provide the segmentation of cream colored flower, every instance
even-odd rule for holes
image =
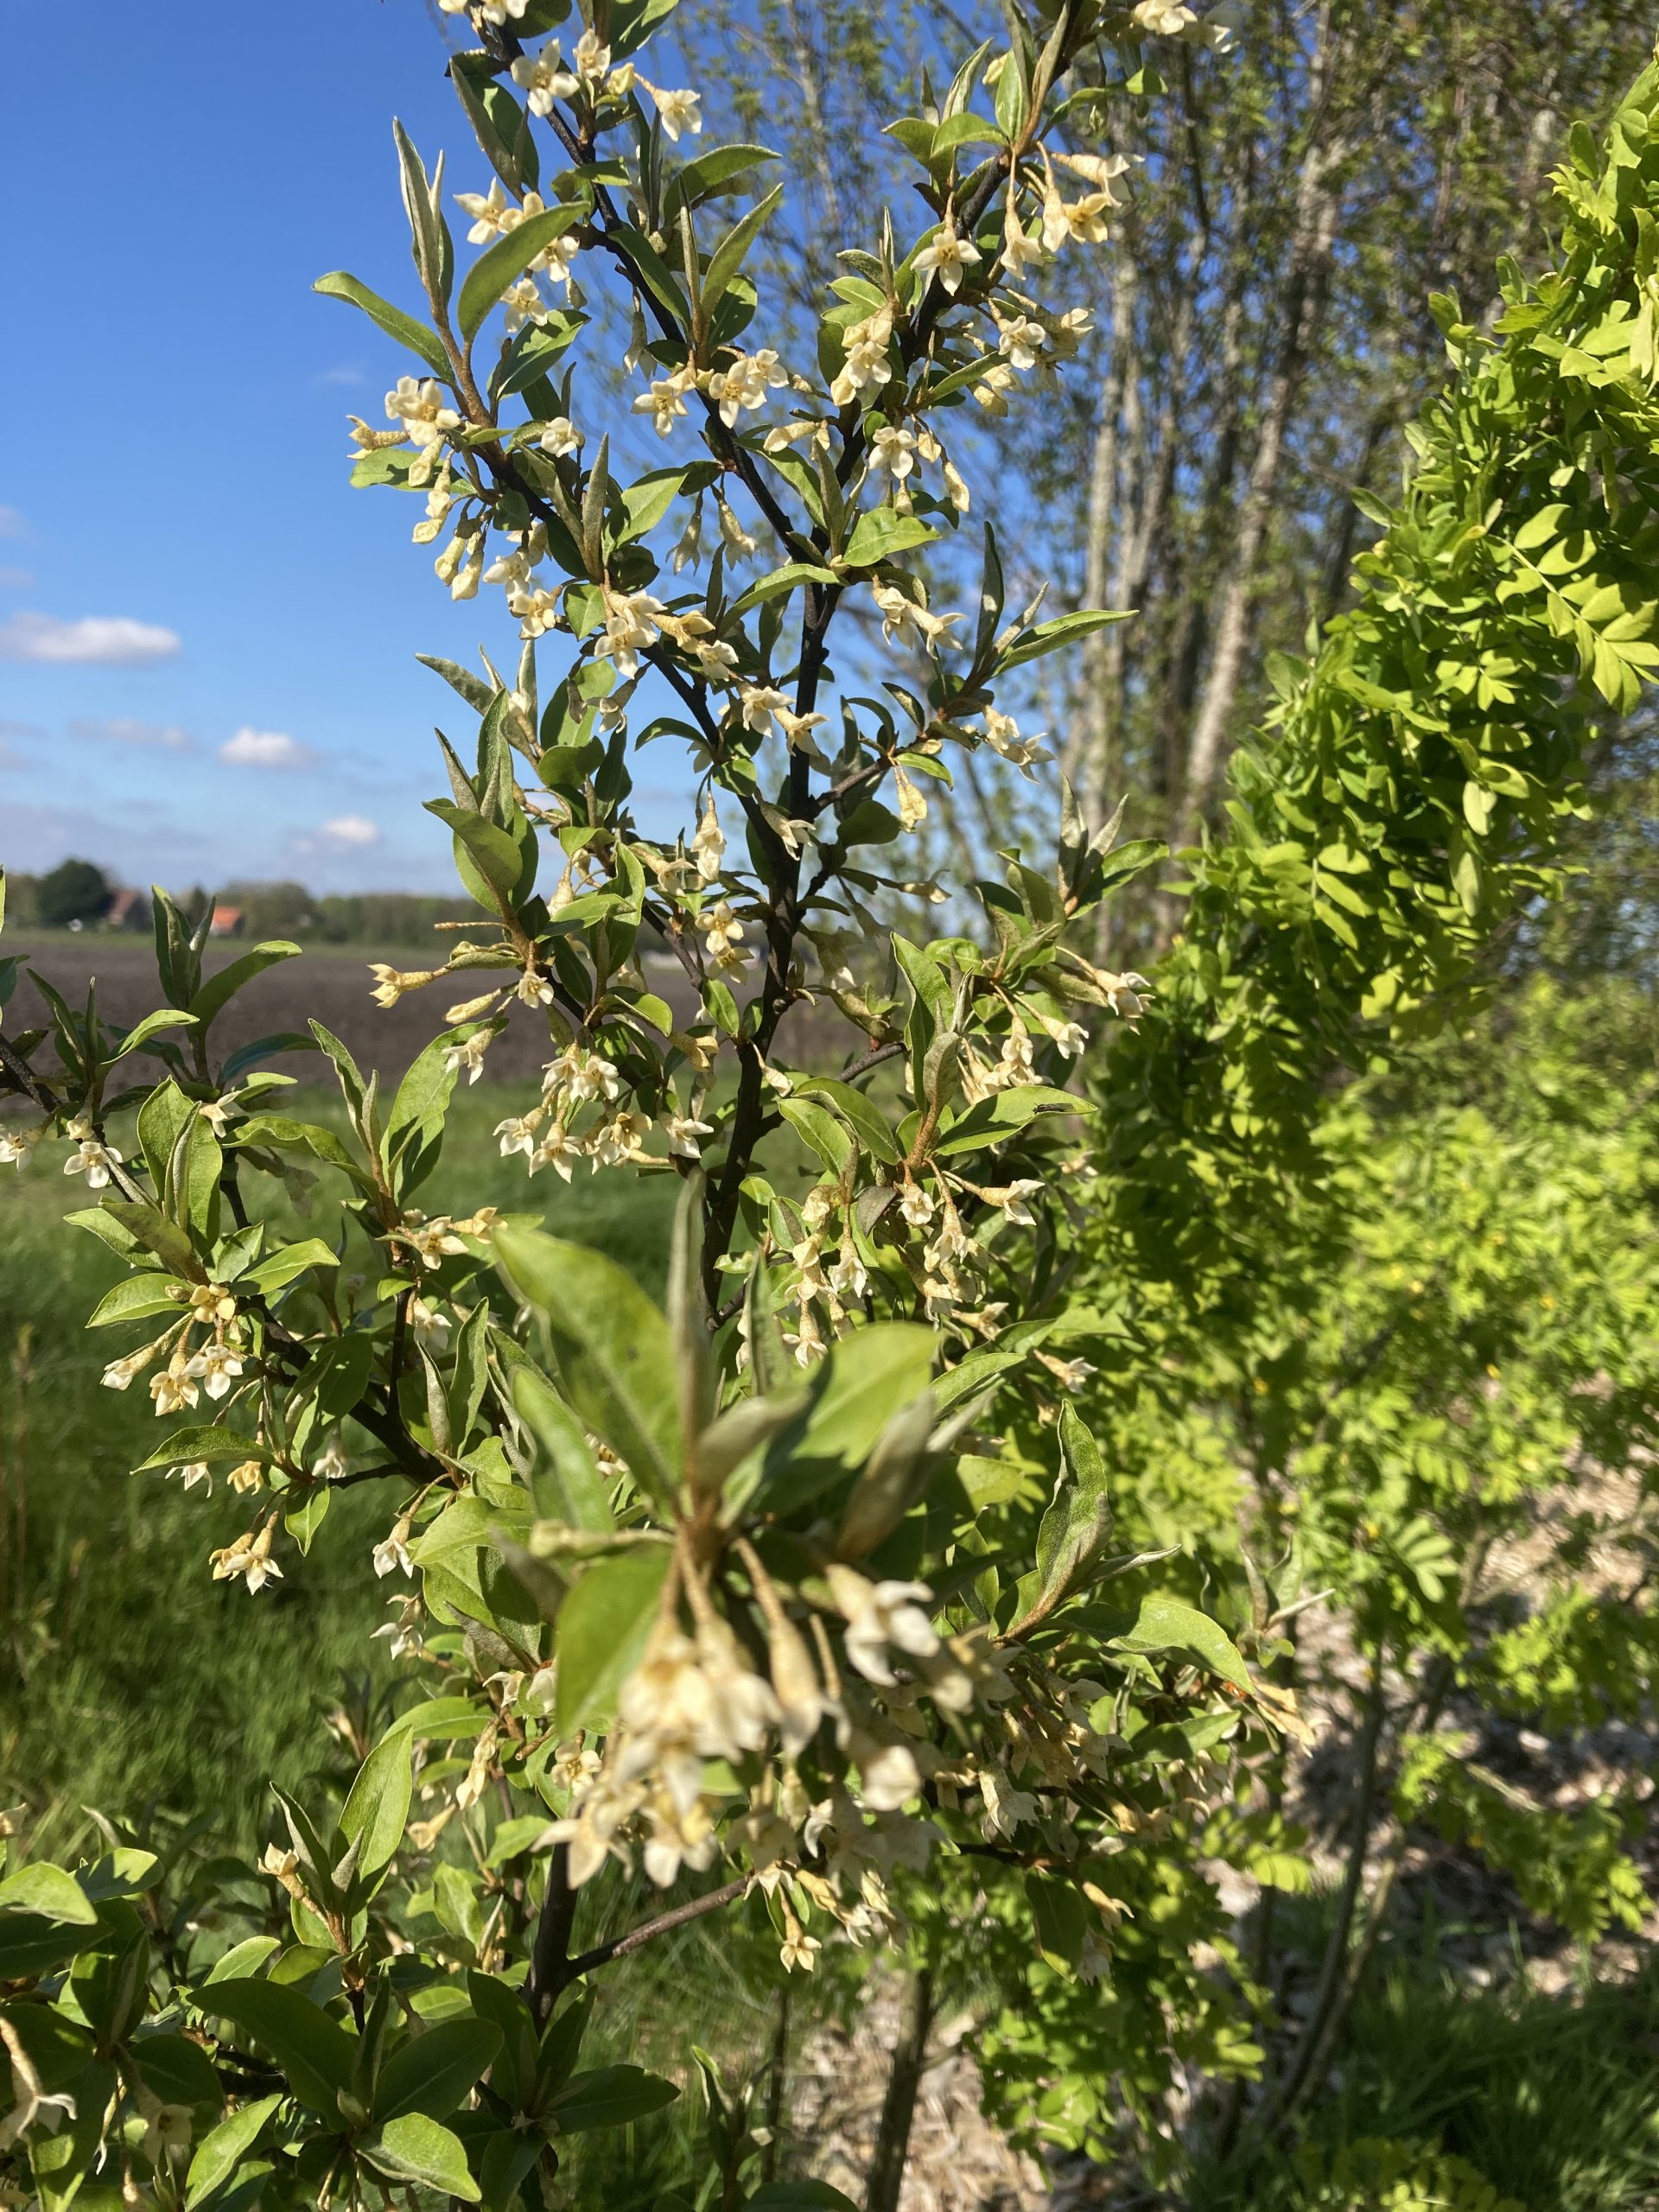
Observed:
[[[646,83],[645,86],[656,105],[664,131],[672,141],[677,143],[683,130],[700,135],[702,128],[699,94],[690,90],[661,90]]]
[[[709,377],[708,386],[709,396],[716,402],[722,422],[729,428],[735,425],[741,409],[758,410],[766,404],[768,391],[788,385],[789,378],[774,349],[764,347],[753,353],[738,353],[729,364]]]
[[[211,1554],[213,1578],[219,1580],[241,1576],[245,1581],[250,1594],[256,1594],[268,1581],[282,1579],[282,1571],[269,1556],[277,1516],[274,1510],[256,1532],[248,1530],[232,1545]]]
[[[639,654],[655,643],[660,632],[659,617],[664,611],[661,602],[644,590],[628,594],[604,588],[606,617],[605,642],[600,651],[613,661],[624,677],[638,674]]]
[[[372,1560],[377,1578],[383,1578],[394,1571],[400,1571],[407,1577],[413,1576],[414,1564],[407,1547],[412,1524],[410,1516],[406,1514],[400,1516],[386,1537],[372,1548]]]
[[[676,422],[687,414],[687,394],[695,385],[695,371],[683,366],[652,381],[646,391],[636,397],[632,403],[632,411],[651,414],[657,434],[664,438],[671,435]]]
[[[556,457],[566,457],[579,453],[584,442],[583,435],[567,416],[558,416],[543,425],[538,442],[541,449]]]
[[[874,1584],[851,1568],[833,1561],[826,1572],[832,1594],[847,1623],[844,1637],[848,1660],[867,1680],[891,1687],[894,1680],[887,1654],[890,1646],[912,1657],[931,1657],[939,1649],[939,1639],[925,1607],[931,1604],[931,1592],[923,1583],[885,1580]]]
[[[238,1346],[218,1340],[204,1346],[188,1360],[185,1371],[192,1377],[200,1380],[209,1400],[218,1401],[228,1395],[233,1380],[244,1372]]]
[[[421,380],[404,375],[385,398],[385,410],[389,418],[400,423],[407,438],[423,449],[442,443],[446,432],[460,426],[460,416],[443,403],[439,385],[434,379]]]
[[[107,1187],[111,1179],[111,1167],[122,1162],[124,1154],[88,1135],[79,1140],[75,1153],[63,1164],[65,1175],[86,1173],[89,1191]]]
[[[896,482],[902,482],[912,472],[917,441],[913,434],[903,425],[884,424],[874,434],[871,442],[871,466],[884,471]]]
[[[577,73],[591,84],[603,79],[609,70],[611,54],[609,46],[590,28],[583,31],[576,44],[573,58]]]
[[[447,1047],[443,1055],[445,1068],[456,1075],[465,1071],[469,1084],[475,1084],[481,1074],[484,1057],[492,1039],[492,1033],[486,1029],[480,1029],[470,1037]]]
[[[940,224],[929,243],[914,256],[913,269],[926,283],[937,275],[945,291],[954,297],[958,293],[965,270],[982,258],[972,242],[959,236],[951,219]]]
[[[698,1137],[713,1134],[712,1125],[692,1116],[675,1114],[667,1117],[664,1126],[671,1154],[692,1160],[700,1158],[700,1149],[696,1141]]]
[[[578,77],[563,67],[558,42],[555,40],[535,56],[521,55],[513,61],[512,73],[514,82],[526,92],[528,108],[539,118],[547,118],[557,100],[572,99],[581,87]]]
[[[149,1387],[157,1416],[163,1416],[197,1405],[200,1394],[195,1382],[190,1376],[188,1360],[181,1346],[174,1354],[166,1370],[152,1378]]]
[[[832,399],[837,406],[849,405],[863,390],[886,383],[893,374],[888,353],[892,335],[893,318],[891,308],[886,307],[849,327],[844,335],[845,361],[830,388]]]

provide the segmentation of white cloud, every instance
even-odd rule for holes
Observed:
[[[103,720],[77,719],[69,724],[71,734],[76,738],[137,748],[175,750],[190,749],[193,740],[178,726],[155,724],[121,716]]]
[[[355,388],[362,386],[367,380],[364,369],[357,363],[342,363],[317,372],[311,380],[314,385],[324,388]]]
[[[181,640],[174,630],[124,617],[86,617],[68,620],[34,612],[23,612],[0,625],[0,658],[47,664],[136,665],[170,657],[181,651]]]
[[[35,581],[33,572],[21,568],[0,567],[0,589],[25,589],[32,588]]]
[[[308,765],[315,758],[311,749],[285,733],[260,731],[245,726],[219,748],[219,757],[228,764],[268,769],[296,769]]]
[[[321,825],[318,835],[324,844],[340,851],[364,849],[378,843],[380,834],[378,824],[365,817],[348,814],[329,819]]]
[[[20,511],[9,505],[0,505],[0,538],[21,538],[29,535],[26,520]]]

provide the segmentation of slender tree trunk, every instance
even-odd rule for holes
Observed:
[[[790,2043],[790,1987],[787,1980],[779,1989],[772,2044],[770,2056],[766,2107],[766,2142],[762,2160],[762,2182],[768,2183],[776,2179],[788,2074]]]
[[[1113,289],[1111,356],[1092,444],[1085,550],[1084,604],[1091,608],[1107,607],[1113,535],[1116,514],[1121,417],[1132,372],[1134,270],[1126,258]],[[1116,706],[1109,683],[1106,641],[1116,631],[1094,633],[1086,645],[1084,664],[1084,698],[1061,761],[1065,774],[1079,791],[1086,817],[1095,827],[1095,798],[1103,787],[1113,734]]]
[[[922,1965],[907,1980],[901,2012],[900,2024],[867,2187],[866,2212],[897,2212],[928,2038],[934,2015],[934,1979],[931,1966]]]

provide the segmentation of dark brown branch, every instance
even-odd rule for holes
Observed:
[[[569,1983],[619,1957],[628,1955],[653,1940],[739,1899],[749,1887],[749,1876],[734,1880],[712,1891],[636,1925],[632,1929],[567,1962],[563,1982]]]

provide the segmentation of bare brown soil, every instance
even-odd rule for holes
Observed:
[[[363,1066],[394,1078],[445,1024],[446,1007],[488,986],[488,972],[456,976],[407,995],[390,1009],[374,1002],[369,963],[379,957],[404,969],[420,966],[424,956],[404,946],[386,950],[357,945],[319,947],[264,971],[239,992],[214,1023],[213,1038],[219,1056],[257,1039],[283,1032],[303,1033],[315,1019],[340,1039]],[[73,1007],[84,1003],[89,982],[96,977],[99,1008],[111,1026],[129,1027],[161,1002],[153,948],[149,937],[88,934],[7,937],[0,950],[23,954]],[[486,1072],[496,1082],[533,1078],[550,1055],[545,1023],[529,1009],[514,1006],[507,1031],[490,1047]],[[831,1012],[826,1023],[804,1009],[791,1018],[791,1052],[830,1059],[859,1048],[858,1035]],[[688,980],[677,963],[649,958],[649,982],[682,1020],[692,1018],[696,1006]],[[24,973],[4,1018],[9,1035],[48,1020],[44,1002]],[[246,944],[232,941],[210,945],[203,962],[211,976],[251,949]],[[307,1055],[295,1054],[270,1065],[305,1077]]]

